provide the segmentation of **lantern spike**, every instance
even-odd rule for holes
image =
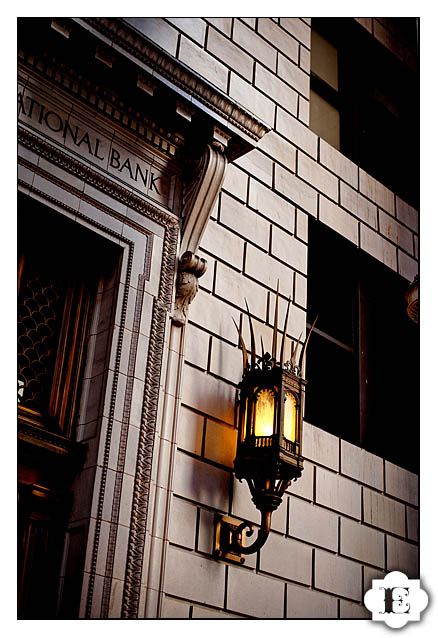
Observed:
[[[319,315],[318,314],[313,322],[308,334],[302,350],[301,353],[299,361],[299,368],[301,372],[302,368],[302,367],[305,354],[309,340],[311,334],[315,325]]]
[[[261,343],[261,347],[262,361],[263,361],[265,354],[265,352],[263,340],[262,336],[260,334]]]
[[[277,280],[277,285],[275,305],[274,321],[274,325],[272,345],[272,360],[276,360],[277,341],[278,323],[278,309],[279,287],[279,280]]]
[[[292,366],[294,366],[296,361],[296,357],[298,349],[302,335],[302,331],[295,345],[292,353],[291,362]]]
[[[248,304],[246,298],[244,298],[246,306],[249,322],[250,331],[251,339],[251,368],[254,368],[256,360],[256,354],[255,339],[253,326],[252,321],[249,310]]]
[[[284,351],[285,347],[287,330],[287,326],[291,297],[289,296],[286,312],[284,324],[282,340],[280,352],[280,365],[283,366],[284,356]]]
[[[245,372],[247,368],[248,357],[246,348],[241,331],[236,322],[234,318],[235,317],[232,318],[238,332],[240,345],[242,350],[243,362],[243,371],[245,374]]]

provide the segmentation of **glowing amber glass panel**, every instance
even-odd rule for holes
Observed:
[[[293,394],[288,391],[285,396],[284,415],[284,427],[283,431],[286,439],[292,442],[296,442],[296,400]]]
[[[267,389],[261,389],[257,395],[255,410],[254,429],[255,436],[269,436],[273,435],[274,429],[275,399],[274,391]]]

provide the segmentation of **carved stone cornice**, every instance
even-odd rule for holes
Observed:
[[[215,88],[184,65],[161,49],[136,30],[120,19],[110,18],[89,18],[75,19],[80,24],[86,24],[147,66],[154,74],[154,79],[160,76],[186,93],[189,97],[196,98],[200,102],[222,118],[230,125],[235,127],[257,143],[269,129],[267,125],[219,90]]]

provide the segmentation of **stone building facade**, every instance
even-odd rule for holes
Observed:
[[[320,110],[334,117],[337,140],[317,128],[312,102],[328,65],[315,68],[313,46],[340,62],[344,32],[351,48],[357,34],[376,58],[416,85],[418,54],[411,27],[390,19],[324,19],[328,26],[306,18],[223,18],[49,19],[19,20],[18,166],[20,271],[19,330],[19,477],[21,546],[19,613],[26,618],[370,618],[362,600],[373,579],[395,569],[418,576],[418,379],[416,373],[417,326],[408,319],[404,294],[418,273],[418,202],[416,195],[415,121],[410,120],[408,173],[384,176],[388,143],[357,155],[342,142],[343,100],[328,106],[329,87]],[[329,309],[309,346],[303,434],[304,473],[286,492],[265,546],[239,566],[213,556],[214,517],[217,512],[260,524],[247,487],[232,475],[236,443],[236,399],[242,374],[242,355],[233,319],[249,343],[247,299],[258,343],[272,340],[275,295],[278,283],[280,326],[291,298],[286,346],[288,353],[304,335],[328,289],[316,282],[318,269],[330,282]],[[339,332],[347,287],[342,274],[355,270],[361,274],[352,341]],[[376,88],[371,95],[381,105],[401,127],[407,122],[394,96],[381,96]],[[392,343],[376,365],[374,355],[364,355],[367,336],[372,344]],[[397,350],[414,353],[403,375],[391,357]],[[336,350],[323,350],[324,343],[348,353],[346,368]],[[399,441],[399,433],[409,434],[410,454]],[[372,331],[374,324],[389,327],[383,338]],[[368,295],[375,304],[363,314]],[[361,416],[354,423],[346,407]],[[411,407],[396,408],[402,397]],[[330,270],[338,258],[343,268]],[[326,32],[336,23],[334,38]]]

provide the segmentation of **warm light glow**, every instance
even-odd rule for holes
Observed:
[[[269,436],[273,435],[274,427],[275,397],[274,392],[268,389],[263,389],[258,392],[256,401],[254,425],[254,430],[255,436]]]
[[[284,415],[284,435],[286,439],[292,442],[296,442],[296,400],[293,394],[288,391],[285,396]]]
[[[243,440],[248,436],[249,432],[247,431],[248,417],[248,398],[246,398],[245,403],[244,419],[244,423],[243,430],[242,429],[243,436],[242,440]]]

